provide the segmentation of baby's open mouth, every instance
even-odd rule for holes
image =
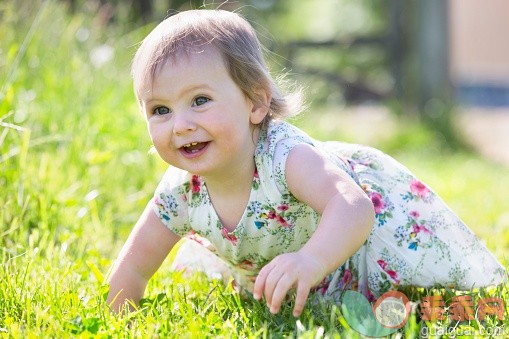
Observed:
[[[182,148],[184,152],[192,154],[198,152],[207,146],[208,142],[191,142],[193,143],[186,144],[181,147],[181,150]]]

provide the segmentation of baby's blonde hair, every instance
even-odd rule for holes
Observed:
[[[232,79],[247,97],[255,104],[260,104],[264,101],[260,94],[262,90],[271,95],[268,114],[263,123],[267,123],[270,119],[283,119],[299,113],[300,99],[300,90],[296,91],[290,95],[283,95],[269,71],[264,59],[261,45],[252,26],[238,14],[222,10],[189,10],[169,17],[162,22],[144,39],[133,60],[132,73],[137,98],[144,83],[152,83],[157,71],[169,60],[174,60],[179,53],[189,54],[193,51],[211,46],[218,50]]]

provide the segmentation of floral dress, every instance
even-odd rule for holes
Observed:
[[[307,205],[297,200],[289,191],[285,176],[285,163],[291,148],[302,143],[312,145],[345,172],[363,189],[374,205],[376,219],[370,234],[362,247],[340,267],[324,279],[315,289],[316,293],[337,298],[344,289],[356,290],[371,298],[402,285],[423,287],[442,286],[468,290],[472,288],[498,284],[506,280],[507,272],[481,242],[433,191],[392,158],[373,148],[338,142],[318,142],[287,122],[272,122],[260,134],[255,156],[256,171],[253,176],[252,187],[248,203],[239,224],[231,233],[223,227],[213,207],[203,178],[170,166],[157,189],[153,201],[154,210],[164,224],[178,235],[192,239],[181,246],[173,264],[175,268],[189,267],[206,271],[210,275],[232,275],[237,284],[250,291],[260,269],[277,255],[298,250],[311,238],[321,216]]]

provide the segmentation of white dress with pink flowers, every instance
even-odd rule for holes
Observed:
[[[232,274],[237,284],[250,291],[259,270],[277,255],[300,249],[312,235],[321,216],[308,206],[295,199],[288,189],[285,177],[285,163],[291,148],[302,143],[313,145],[350,176],[370,197],[375,208],[376,220],[365,244],[343,265],[327,277],[316,289],[318,293],[337,298],[344,289],[358,290],[369,297],[375,297],[388,290],[403,286],[418,286],[425,287],[440,286],[468,290],[473,288],[498,284],[506,280],[507,272],[472,232],[445,204],[435,193],[394,159],[373,148],[338,142],[320,142],[311,138],[302,131],[285,122],[271,122],[267,130],[261,131],[255,156],[256,171],[253,175],[251,195],[242,218],[233,232],[228,232],[221,224],[210,201],[203,178],[170,166],[155,193],[154,209],[165,225],[179,235],[196,240],[182,245],[173,264],[175,268],[199,267],[211,274]]]

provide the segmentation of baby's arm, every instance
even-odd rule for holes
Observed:
[[[315,286],[328,274],[334,271],[359,249],[367,238],[374,222],[374,209],[370,200],[362,190],[347,174],[308,145],[298,145],[290,152],[286,164],[286,178],[290,192],[298,199],[311,207],[321,215],[321,220],[315,232],[304,246],[297,252],[284,254],[275,258],[261,270],[255,282],[254,293],[255,298],[260,299],[263,293],[272,313],[277,313],[284,298],[290,288],[296,288],[297,292],[294,311],[294,316],[299,316],[302,311],[311,287]]]
[[[157,270],[180,237],[164,226],[153,210],[150,202],[143,212],[122,249],[113,267],[108,279],[110,287],[107,302],[115,312],[120,311],[123,305],[130,302],[137,304],[142,297],[148,281]]]

